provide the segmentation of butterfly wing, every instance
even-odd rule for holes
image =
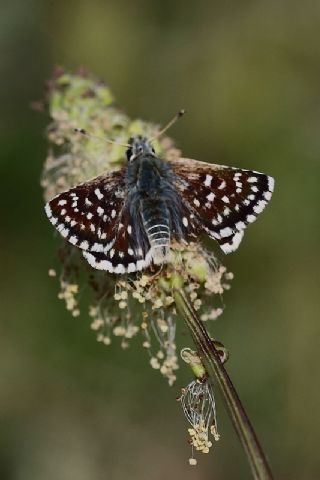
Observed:
[[[193,236],[204,232],[217,241],[224,252],[229,253],[236,250],[240,243],[247,225],[253,222],[264,209],[266,205],[271,198],[274,186],[274,178],[258,172],[211,164],[194,160],[181,158],[171,162],[172,169],[175,175],[175,185],[182,196],[185,210],[183,220],[185,224],[190,223]]]
[[[128,194],[123,169],[113,171],[95,178],[58,195],[46,204],[45,211],[50,221],[61,235],[72,244],[83,250],[83,255],[92,267],[114,273],[134,272],[147,267],[151,261],[150,245],[143,229],[137,222],[131,222],[128,206]]]
[[[126,187],[124,179],[124,169],[110,172],[97,177],[89,181],[76,186],[67,191],[60,194],[55,197],[45,205],[45,211],[50,221],[61,235],[72,244],[85,251],[100,252],[100,253],[109,251],[115,242],[119,219],[124,206],[126,195]]]

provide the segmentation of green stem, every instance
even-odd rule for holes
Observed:
[[[182,290],[175,290],[174,293],[175,302],[178,310],[184,318],[190,330],[199,354],[211,382],[215,378],[221,390],[223,398],[235,429],[245,451],[255,480],[272,480],[273,476],[265,454],[263,450],[231,380],[220,360],[219,354],[209,336],[206,329],[188,300]]]

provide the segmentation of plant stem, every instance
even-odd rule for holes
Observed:
[[[189,328],[201,359],[204,365],[211,383],[215,377],[221,390],[223,398],[235,429],[245,451],[255,480],[272,480],[273,476],[265,454],[261,446],[249,419],[246,413],[235,388],[228,374],[220,360],[219,354],[210,338],[206,329],[182,290],[175,290],[174,295],[176,306],[180,313],[184,318]]]

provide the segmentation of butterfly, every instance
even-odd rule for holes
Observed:
[[[271,198],[274,186],[274,178],[255,171],[206,163],[195,160],[181,158],[167,162],[157,156],[150,140],[145,137],[138,135],[129,139],[126,155],[128,163],[121,168],[108,172],[59,194],[45,205],[45,212],[51,223],[64,238],[73,245],[82,250],[83,256],[93,268],[117,274],[129,273],[143,270],[152,264],[161,265],[168,260],[172,240],[191,242],[204,233],[216,240],[225,254],[235,251],[238,248],[247,225],[255,221]]]

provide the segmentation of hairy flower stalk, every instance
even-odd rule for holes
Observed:
[[[178,360],[175,336],[178,315],[183,317],[191,332],[197,352],[183,350],[182,357],[191,367],[195,378],[183,391],[180,399],[186,417],[191,425],[189,431],[190,441],[194,449],[206,453],[212,444],[208,437],[210,432],[218,440],[215,404],[213,393],[214,377],[221,389],[232,420],[248,455],[255,479],[271,479],[271,472],[238,397],[222,365],[221,349],[217,342],[212,342],[205,326],[215,320],[222,312],[220,296],[228,288],[232,275],[218,262],[213,254],[202,247],[200,243],[175,242],[171,243],[169,261],[162,265],[152,266],[141,272],[123,275],[114,275],[91,268],[84,260],[78,249],[63,241],[59,250],[60,274],[56,275],[56,270],[50,269],[49,276],[58,276],[60,283],[59,298],[65,302],[67,308],[76,318],[80,313],[80,303],[77,293],[86,285],[89,301],[88,313],[92,320],[91,327],[96,333],[98,340],[108,346],[114,337],[119,337],[123,348],[128,347],[130,340],[140,333],[143,348],[148,352],[151,367],[159,371],[171,385],[175,382]],[[159,131],[156,125],[138,120],[132,120],[115,105],[112,94],[106,85],[83,73],[71,74],[60,69],[54,74],[48,85],[44,106],[48,109],[51,119],[47,134],[51,146],[43,169],[42,184],[45,200],[49,200],[57,194],[104,172],[118,167],[123,163],[124,147],[130,136],[140,134],[150,138]],[[153,144],[158,155],[167,160],[179,158],[180,154],[169,137],[163,137]],[[79,134],[79,129],[90,133],[86,135]],[[115,143],[105,142],[112,139]]]

